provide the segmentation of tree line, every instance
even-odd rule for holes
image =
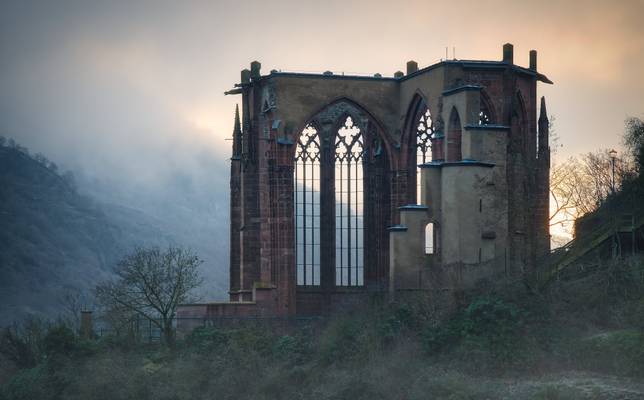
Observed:
[[[77,189],[75,177],[73,172],[69,170],[63,171],[61,172],[58,165],[54,162],[50,160],[44,155],[40,153],[31,154],[28,148],[19,144],[12,138],[7,138],[0,135],[0,148],[7,148],[18,152],[34,161],[61,179],[65,183],[67,187],[74,191]]]
[[[603,149],[569,158],[561,162],[553,162],[550,171],[550,197],[552,203],[550,217],[550,226],[566,226],[580,218],[596,211],[614,195],[627,186],[637,184],[641,177],[641,173],[644,169],[644,120],[634,117],[626,119],[624,132],[622,136],[623,151],[619,153],[614,150]],[[555,133],[553,151],[556,155],[557,137]]]

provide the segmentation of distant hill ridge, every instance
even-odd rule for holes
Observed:
[[[165,235],[160,230],[145,222],[145,215],[134,213],[124,207],[120,208],[121,217],[113,214],[119,213],[119,207],[109,206],[109,217],[103,205],[77,192],[71,174],[60,174],[55,165],[42,156],[30,156],[26,149],[12,143],[0,147],[0,326],[32,314],[53,318],[61,310],[61,299],[67,292],[90,290],[98,281],[108,278],[111,270],[120,257],[136,244],[130,232],[141,238],[152,237],[162,239]],[[112,221],[116,217],[120,224]]]
[[[115,176],[104,179],[87,178],[81,170],[78,181],[70,171],[63,172],[42,154],[30,154],[26,148],[0,136],[0,327],[31,314],[54,318],[62,310],[62,297],[70,292],[91,290],[97,282],[109,278],[116,262],[136,246],[166,246],[170,244],[192,248],[204,261],[201,270],[206,282],[198,294],[205,300],[219,300],[226,297],[228,262],[228,211],[226,183],[227,176],[218,161],[203,165],[195,174],[202,173],[201,177],[186,176],[195,182],[187,187],[183,177],[162,176],[159,184],[152,187],[128,184],[128,180]]]

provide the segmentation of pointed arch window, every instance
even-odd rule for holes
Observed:
[[[489,101],[490,101],[486,93],[481,91],[480,102],[479,120],[478,123],[480,125],[484,125],[495,124],[493,115],[492,108]]]
[[[345,103],[323,112],[304,128],[295,144],[294,165],[294,186],[296,277],[298,286],[320,286],[325,289],[334,286],[354,287],[365,285],[365,279],[375,279],[372,275],[365,274],[365,257],[365,242],[380,240],[378,236],[365,236],[365,214],[374,215],[365,211],[364,190],[375,190],[386,183],[374,179],[363,181],[377,161],[367,158],[367,154],[372,154],[374,159],[378,159],[382,150],[368,119]],[[332,120],[336,121],[336,129],[327,129],[332,124],[325,124],[325,129],[321,129],[317,121]],[[324,214],[333,217],[324,219]],[[374,224],[372,220],[366,222]]]
[[[429,108],[425,107],[418,114],[416,126],[416,200],[419,205],[421,202],[421,173],[418,165],[433,161],[432,160],[432,155],[431,144],[434,134],[435,129],[434,126]]]
[[[454,107],[451,112],[449,122],[448,130],[447,157],[447,161],[461,161],[462,157],[461,140],[462,142],[462,134],[460,118],[457,110]]]
[[[486,125],[491,124],[491,120],[489,114],[486,110],[482,109],[481,110],[479,113],[479,120],[478,124],[481,125]]]
[[[335,209],[336,265],[335,270],[336,286],[362,286],[364,277],[364,239],[363,230],[364,224],[363,201],[363,158],[364,146],[362,133],[359,127],[355,125],[351,116],[347,116],[344,120],[343,124],[336,133],[335,142]]]
[[[295,185],[294,191],[296,227],[296,266],[297,284],[303,286],[316,286],[320,284],[320,145],[320,139],[317,129],[311,125],[307,125],[304,129],[297,144],[295,159],[294,177]]]

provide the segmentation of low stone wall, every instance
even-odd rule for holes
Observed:
[[[196,328],[207,324],[207,321],[219,319],[232,318],[260,318],[279,317],[284,316],[277,306],[277,291],[272,287],[258,287],[253,290],[252,297],[254,301],[244,302],[218,302],[198,304],[181,304],[177,309],[177,334],[180,336],[187,334]]]

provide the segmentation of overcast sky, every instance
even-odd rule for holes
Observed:
[[[4,0],[0,6],[0,132],[68,167],[82,167],[90,172],[144,180],[161,176],[169,170],[199,168],[198,158],[228,158],[230,142],[224,140],[232,130],[235,96],[222,96],[239,78],[239,71],[258,59],[265,74],[272,69],[307,71],[339,71],[391,75],[412,58],[422,67],[437,62],[445,53],[445,46],[456,47],[456,58],[499,60],[504,42],[515,44],[515,63],[527,66],[529,49],[539,50],[539,70],[556,83],[552,86],[540,84],[563,146],[559,157],[618,146],[626,116],[644,117],[644,1],[500,1],[304,1],[138,1]]]

